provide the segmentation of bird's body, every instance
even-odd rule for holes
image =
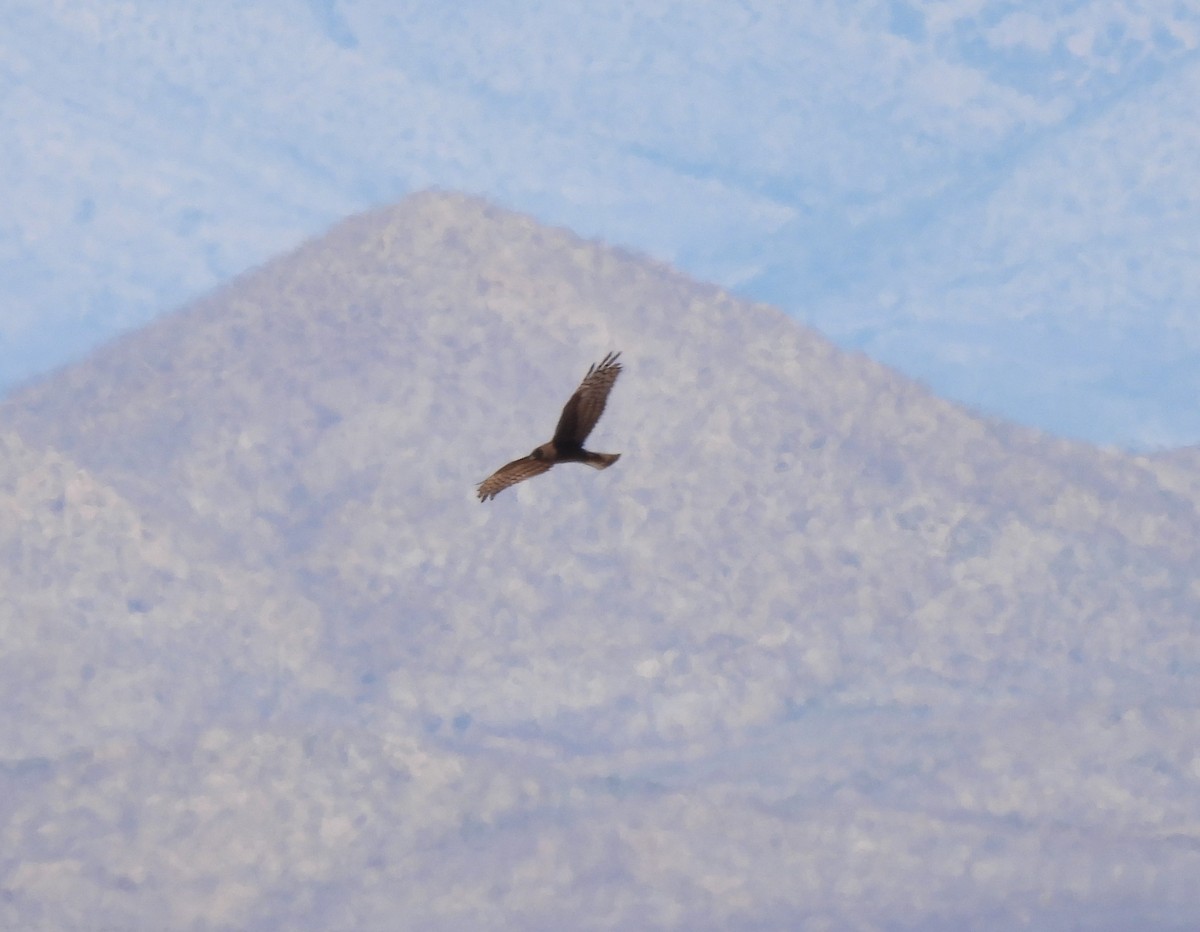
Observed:
[[[584,463],[597,469],[605,469],[619,459],[620,454],[598,453],[584,449],[583,444],[604,411],[608,395],[622,368],[618,361],[619,353],[608,353],[601,362],[590,367],[579,387],[565,405],[552,439],[534,449],[533,453],[504,465],[478,487],[480,501],[486,501],[510,486],[549,470],[554,464],[572,462]]]

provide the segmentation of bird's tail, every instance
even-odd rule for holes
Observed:
[[[586,464],[599,470],[603,470],[614,463],[620,458],[621,454],[601,453],[597,453],[585,451],[585,460]]]

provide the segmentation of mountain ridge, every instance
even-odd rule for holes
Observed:
[[[774,309],[691,280],[667,266],[454,192],[429,192],[347,221],[191,306],[5,398],[0,427],[22,466],[0,469],[0,505],[52,516],[52,489],[85,474],[113,528],[166,534],[188,582],[124,591],[140,560],[101,532],[73,545],[99,568],[71,625],[29,609],[31,582],[14,576],[9,596],[29,618],[33,679],[15,678],[8,704],[35,712],[31,728],[73,736],[0,777],[21,798],[18,856],[1,864],[12,926],[102,900],[113,926],[386,927],[401,913],[429,925],[555,927],[611,902],[595,925],[935,925],[950,916],[1055,921],[1129,911],[1171,920],[1200,914],[1188,877],[1200,868],[1193,848],[1170,841],[1171,826],[1200,823],[1194,787],[1200,641],[1200,513],[1190,457],[1134,457],[978,416],[864,356],[843,352]],[[623,458],[604,473],[564,465],[481,507],[473,489],[492,469],[544,439],[588,364],[619,348],[625,368],[592,439]],[[77,669],[91,661],[95,680],[122,655],[140,716],[106,729],[104,703],[72,730],[66,726],[90,694]],[[32,684],[61,656],[68,672]]]

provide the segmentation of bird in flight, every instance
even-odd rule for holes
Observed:
[[[603,413],[608,396],[622,368],[617,353],[608,353],[601,362],[591,366],[579,386],[564,407],[552,439],[533,450],[531,454],[506,464],[479,485],[478,495],[481,502],[491,499],[508,487],[549,470],[554,464],[570,462],[584,463],[597,469],[604,469],[616,462],[622,454],[596,453],[584,449],[583,444]]]

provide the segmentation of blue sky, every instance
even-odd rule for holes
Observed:
[[[779,305],[841,343],[882,359],[956,399],[1038,426],[1104,443],[1152,447],[1200,442],[1200,218],[1199,9],[1149,0],[1076,2],[612,3],[565,6],[528,2],[404,6],[378,1],[173,4],[16,1],[0,12],[0,113],[10,137],[0,158],[0,197],[8,206],[0,226],[0,387],[73,357],[112,334],[134,327],[321,231],[342,217],[428,186],[468,189],[555,223],[666,259],[696,276]]]

